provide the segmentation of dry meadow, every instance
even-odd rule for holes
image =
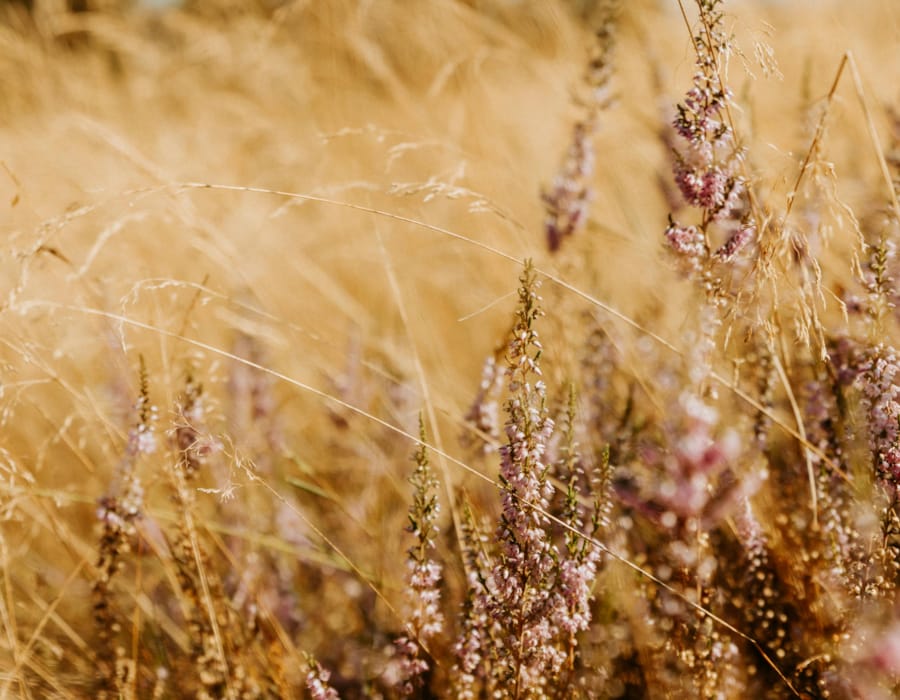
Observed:
[[[0,698],[893,698],[900,690],[900,258],[900,8],[894,0],[759,2],[708,0],[195,0],[163,8],[108,0],[35,0],[0,4]]]

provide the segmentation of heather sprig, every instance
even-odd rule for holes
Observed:
[[[140,456],[155,453],[156,445],[154,426],[157,410],[150,400],[148,372],[142,355],[140,361],[138,398],[135,405],[136,420],[129,433],[124,456],[117,468],[112,492],[100,500],[96,514],[102,528],[97,566],[97,577],[92,585],[94,619],[99,635],[97,690],[99,698],[111,697],[126,691],[123,684],[130,672],[126,670],[125,648],[120,643],[119,638],[122,631],[122,620],[114,609],[112,581],[125,565],[123,556],[131,553],[138,536],[136,523],[144,514],[144,489],[139,470]]]
[[[440,506],[437,496],[438,482],[431,469],[425,442],[424,424],[420,421],[420,444],[415,454],[416,469],[410,479],[413,490],[413,503],[410,508],[408,530],[415,536],[416,544],[408,550],[409,581],[412,600],[414,607],[411,623],[413,634],[421,641],[427,641],[443,629],[443,616],[440,610],[440,594],[437,586],[440,580],[442,567],[430,557],[438,534],[437,519],[440,513]]]
[[[502,511],[496,537],[499,551],[487,554],[473,536],[463,548],[469,552],[469,593],[463,619],[463,632],[457,645],[457,692],[471,698],[479,686],[487,692],[502,689],[512,697],[550,697],[566,686],[562,674],[574,668],[577,644],[576,635],[589,626],[591,589],[599,561],[599,550],[584,538],[597,534],[605,515],[605,500],[601,497],[589,519],[582,512],[576,491],[586,481],[574,437],[575,405],[572,394],[557,472],[568,478],[566,499],[561,511],[568,528],[564,553],[554,543],[550,516],[555,489],[551,483],[547,449],[555,425],[549,414],[540,364],[542,348],[535,325],[541,314],[537,277],[529,260],[520,279],[519,302],[506,356],[507,403],[506,444],[500,448],[500,478]]]
[[[561,427],[562,439],[559,458],[555,470],[557,475],[566,486],[565,500],[562,512],[562,519],[571,529],[565,532],[565,543],[570,556],[574,555],[586,544],[584,539],[578,536],[583,524],[578,496],[580,492],[579,486],[584,479],[584,469],[578,454],[578,445],[575,438],[576,395],[574,385],[569,386],[569,397],[565,418]]]
[[[897,254],[895,241],[883,234],[877,244],[871,247],[871,253],[868,268],[862,281],[867,293],[867,301],[865,309],[871,321],[873,334],[880,335],[884,333],[884,323],[896,306],[897,294],[892,273],[896,265]]]
[[[575,435],[576,397],[574,386],[570,385],[568,403],[562,430],[562,446],[556,472],[566,485],[565,499],[562,511],[562,519],[568,527],[565,533],[566,552],[559,563],[557,591],[563,598],[555,613],[555,621],[563,633],[563,644],[567,657],[564,670],[571,673],[574,669],[578,644],[576,635],[588,628],[591,618],[590,606],[591,590],[600,563],[601,551],[593,541],[608,526],[611,503],[609,499],[609,448],[601,451],[593,482],[589,484]],[[593,506],[589,515],[584,512],[580,496],[593,491]]]
[[[807,440],[818,449],[815,453],[811,451],[809,458],[816,469],[816,486],[819,514],[818,518],[824,544],[823,551],[824,559],[830,563],[829,576],[833,582],[858,595],[859,587],[853,580],[851,569],[856,568],[860,558],[864,556],[858,532],[854,526],[851,509],[852,493],[845,476],[847,466],[839,428],[841,423],[836,392],[841,389],[822,371],[819,376],[807,383],[803,393]],[[826,460],[836,467],[831,467]]]
[[[573,235],[586,224],[592,192],[589,182],[594,173],[595,165],[594,145],[591,141],[593,130],[588,122],[581,121],[574,124],[571,142],[566,153],[564,162],[554,180],[552,188],[543,192],[542,197],[546,213],[544,226],[549,250],[554,253],[559,250],[564,240]]]
[[[198,671],[198,678],[203,689],[199,694],[212,695],[226,691],[230,669],[223,646],[218,615],[213,609],[215,604],[212,598],[209,577],[209,560],[200,542],[195,522],[195,497],[191,484],[197,477],[203,462],[203,454],[196,449],[203,420],[202,388],[189,372],[186,378],[184,392],[178,399],[176,407],[178,422],[173,432],[173,442],[178,455],[171,471],[175,500],[179,507],[180,522],[171,544],[171,548],[191,640],[191,658]]]
[[[554,489],[547,479],[546,447],[554,426],[546,406],[546,388],[541,378],[540,359],[542,347],[534,324],[541,314],[536,275],[529,260],[521,277],[516,321],[507,353],[507,386],[510,396],[506,403],[506,433],[508,441],[501,449],[500,480],[502,487],[502,514],[497,536],[501,548],[500,558],[488,581],[489,601],[488,612],[500,627],[500,677],[512,686],[515,698],[536,693],[557,672],[565,659],[552,642],[556,632],[551,623],[552,593],[558,554],[548,535],[549,521],[540,511],[547,509]]]
[[[403,697],[408,697],[422,685],[422,676],[428,669],[428,663],[420,656],[420,648],[443,631],[444,619],[440,609],[440,584],[442,572],[442,566],[431,558],[438,532],[436,522],[440,509],[436,494],[438,483],[431,470],[426,446],[424,424],[420,418],[420,444],[414,455],[416,467],[410,479],[413,490],[413,502],[409,510],[409,530],[416,539],[415,545],[408,550],[407,573],[409,617],[407,622],[408,634],[395,639],[396,656],[393,683]]]
[[[699,11],[699,27],[693,38],[696,57],[696,70],[693,77],[693,85],[677,108],[673,126],[682,141],[682,146],[673,150],[673,169],[674,179],[686,203],[700,211],[700,222],[695,225],[680,224],[671,217],[665,233],[666,241],[688,271],[695,274],[717,262],[729,263],[755,235],[755,228],[741,212],[747,184],[739,171],[743,156],[727,119],[727,109],[733,98],[731,91],[723,81],[726,60],[731,50],[731,39],[724,33],[721,0],[696,0]],[[724,231],[725,240],[720,246],[714,247],[710,236],[714,224]]]
[[[331,673],[327,669],[323,668],[317,660],[311,656],[307,656],[307,670],[305,678],[305,684],[310,696],[311,700],[340,700],[340,696],[336,690],[328,684],[331,678]]]
[[[895,380],[899,369],[897,353],[891,346],[879,345],[871,351],[869,361],[859,379],[863,396],[863,402],[867,417],[869,444],[873,457],[876,479],[895,498],[900,492],[900,389]]]
[[[207,409],[202,386],[194,377],[193,371],[187,372],[183,391],[176,401],[174,426],[169,435],[176,453],[170,472],[174,494],[173,500],[178,506],[178,526],[170,541],[170,548],[191,648],[190,655],[199,685],[196,692],[197,698],[230,697],[255,698],[263,696],[263,683],[258,676],[270,676],[266,670],[259,672],[251,650],[256,624],[241,619],[204,543],[197,517],[196,482],[212,456],[221,450],[221,442],[210,436],[206,427]]]
[[[609,84],[612,74],[612,59],[619,2],[615,0],[604,0],[598,4],[598,16],[593,51],[584,74],[584,94],[578,101],[583,116],[573,125],[571,139],[561,166],[551,185],[542,192],[545,214],[544,228],[548,247],[551,253],[557,252],[567,238],[572,236],[586,225],[593,192],[591,183],[596,163],[596,155],[593,140],[599,125],[599,115],[608,103]]]
[[[872,476],[877,491],[862,510],[877,519],[880,531],[871,533],[867,541],[863,534],[849,523],[840,542],[846,541],[847,557],[838,567],[845,569],[849,592],[856,598],[867,599],[892,595],[897,583],[897,573],[900,569],[900,550],[896,545],[895,531],[900,532],[897,506],[900,493],[900,389],[895,381],[899,367],[896,349],[884,343],[871,346],[841,336],[831,343],[830,362],[834,378],[834,393],[841,398],[841,414],[856,406],[862,422],[860,430],[866,437],[866,469]],[[843,494],[842,489],[834,494],[838,502],[850,498],[853,493]],[[847,406],[855,396],[857,401]]]
[[[477,696],[477,685],[489,685],[490,675],[490,658],[492,625],[487,612],[489,598],[488,581],[490,566],[487,537],[477,523],[471,506],[467,499],[462,500],[462,539],[460,545],[465,563],[466,581],[467,586],[460,623],[460,632],[453,649],[456,662],[452,668],[453,689],[456,697],[472,700]]]
[[[787,657],[790,640],[787,634],[788,612],[781,603],[783,593],[771,560],[771,544],[748,498],[735,513],[736,533],[743,550],[738,582],[739,592],[734,601],[743,619],[745,627],[764,648],[778,660]]]
[[[609,445],[604,445],[598,450],[590,474],[587,473],[585,458],[581,455],[580,446],[576,439],[577,395],[574,386],[570,384],[568,402],[561,428],[560,454],[555,467],[555,477],[565,485],[565,496],[560,517],[567,527],[564,533],[565,548],[569,559],[581,562],[590,557],[595,547],[592,540],[610,526],[610,514],[613,506],[610,497],[611,478]],[[583,505],[587,495],[593,497],[590,510]]]
[[[496,348],[484,361],[478,393],[465,416],[465,422],[473,429],[464,434],[463,441],[468,444],[478,441],[484,454],[490,454],[496,450],[495,445],[500,439],[500,400],[504,385],[505,368],[503,361],[504,343]]]

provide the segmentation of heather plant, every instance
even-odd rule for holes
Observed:
[[[574,398],[570,402],[558,472],[568,480],[561,520],[548,515],[555,495],[547,449],[555,427],[547,406],[546,390],[540,367],[541,345],[535,324],[541,312],[538,284],[531,262],[526,262],[519,290],[519,303],[506,354],[506,442],[500,449],[500,478],[502,510],[496,536],[498,552],[485,551],[477,537],[470,534],[465,543],[473,572],[458,648],[459,695],[469,697],[486,692],[508,693],[513,697],[554,697],[566,694],[577,651],[577,635],[589,626],[591,589],[597,572],[599,551],[592,541],[600,529],[605,512],[603,497],[597,499],[588,530],[578,498],[584,475],[574,438]],[[556,523],[565,526],[565,548],[560,550],[551,531]]]
[[[557,252],[566,239],[586,226],[592,196],[591,181],[594,174],[596,157],[593,138],[599,126],[600,114],[609,102],[609,85],[612,73],[612,58],[615,36],[615,25],[618,8],[618,0],[602,0],[596,4],[592,19],[597,25],[594,44],[584,77],[581,92],[577,99],[582,115],[573,125],[571,139],[559,171],[555,177],[552,186],[543,190],[542,197],[546,213],[544,225],[549,252]]]
[[[736,141],[728,110],[734,96],[724,80],[731,44],[725,32],[723,11],[719,0],[697,2],[700,17],[697,30],[693,39],[697,62],[692,87],[678,107],[673,126],[683,144],[682,148],[672,150],[674,181],[686,203],[699,211],[700,221],[694,225],[683,225],[671,219],[665,234],[666,240],[686,268],[697,274],[712,275],[711,266],[718,262],[729,263],[753,237],[755,227],[746,214],[746,183],[740,171],[743,155]],[[712,235],[720,231],[724,241],[716,244]]]
[[[538,2],[237,3],[207,0],[160,7],[102,2],[64,4],[39,0],[0,7],[0,206],[4,210],[0,307],[0,698],[890,698],[900,692],[900,503],[900,361],[897,354],[898,205],[896,7],[820,4],[558,0]]]
[[[464,434],[462,439],[467,442],[480,441],[482,449],[487,454],[495,451],[500,438],[500,399],[503,389],[504,370],[502,364],[502,357],[506,343],[501,343],[485,360],[482,368],[481,381],[478,391],[465,417],[469,429]]]
[[[330,672],[322,668],[321,665],[312,658],[308,659],[308,671],[306,677],[306,686],[312,700],[337,700],[339,697],[338,693],[331,687],[327,684],[330,678]]]
[[[154,420],[156,409],[150,402],[148,373],[141,361],[139,394],[136,404],[137,420],[129,432],[125,454],[117,470],[116,494],[104,496],[99,500],[97,514],[103,530],[99,542],[98,576],[92,585],[94,618],[97,627],[99,647],[96,691],[99,697],[111,697],[128,693],[135,676],[134,660],[127,657],[126,618],[117,610],[113,595],[113,580],[124,567],[128,555],[138,544],[139,535],[136,524],[144,512],[144,489],[139,469],[141,456],[155,452]]]
[[[425,444],[424,426],[420,418],[420,445],[415,455],[416,468],[410,479],[413,489],[413,502],[409,510],[409,531],[416,537],[416,544],[408,550],[408,574],[407,578],[410,613],[407,625],[408,634],[397,638],[394,643],[396,647],[396,678],[393,683],[402,696],[409,696],[423,684],[422,676],[428,671],[428,663],[420,657],[420,647],[425,647],[443,631],[444,621],[440,603],[441,565],[431,559],[431,550],[434,546],[437,533],[436,520],[440,510],[436,494],[437,482],[431,471]]]

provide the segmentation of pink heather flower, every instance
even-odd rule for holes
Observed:
[[[443,616],[440,610],[440,592],[438,587],[442,574],[442,567],[433,561],[407,563],[411,568],[409,583],[411,595],[416,598],[416,605],[412,615],[411,624],[421,638],[428,639],[439,633],[443,628]]]
[[[394,657],[385,672],[384,678],[387,683],[395,688],[401,697],[410,697],[422,684],[422,676],[428,669],[428,663],[419,657],[419,644],[404,635],[394,640]]]
[[[719,477],[740,452],[739,438],[734,431],[727,431],[717,436],[718,412],[693,393],[686,392],[678,399],[684,417],[682,425],[677,428],[676,437],[670,455],[650,455],[650,461],[661,460],[661,473],[653,500],[669,514],[663,525],[674,527],[686,519],[704,516],[713,496],[712,488]]]
[[[883,236],[876,245],[870,246],[871,252],[870,258],[865,267],[862,282],[867,292],[867,302],[864,307],[872,314],[876,315],[896,307],[898,296],[893,277],[896,267],[897,250],[894,241],[889,238]]]
[[[674,129],[684,142],[683,147],[673,147],[673,172],[674,180],[686,203],[702,211],[701,237],[705,240],[709,233],[708,227],[714,222],[735,218],[745,195],[746,185],[738,170],[743,153],[737,148],[732,131],[725,123],[725,111],[732,98],[730,91],[722,85],[719,75],[719,60],[730,51],[729,41],[722,31],[722,15],[717,10],[718,0],[699,2],[702,27],[694,38],[698,66],[693,79],[694,84],[677,108],[677,114],[673,122]],[[689,244],[695,236],[690,228],[675,224],[671,220],[666,235],[672,248],[690,262],[689,269],[697,272],[710,255],[708,246],[693,248]],[[719,261],[728,263],[751,236],[749,226],[743,228],[715,253]]]
[[[694,226],[682,226],[671,220],[664,234],[670,247],[681,259],[686,269],[695,272],[700,270],[707,253],[706,244],[702,233]]]
[[[895,350],[889,346],[880,345],[874,349],[869,365],[860,376],[863,399],[868,419],[869,444],[874,456],[876,473],[879,481],[894,492],[900,491],[900,389],[895,382],[898,369],[898,360]]]
[[[486,552],[487,538],[477,527],[470,507],[464,501],[462,526],[463,542],[463,552],[466,562],[467,593],[461,623],[461,631],[453,650],[457,661],[453,668],[453,687],[456,697],[470,699],[476,698],[476,682],[486,680],[489,673],[483,652],[487,653],[492,628],[498,627],[497,621],[491,621],[486,612],[489,606],[489,593],[486,587],[490,565]]]
[[[143,358],[141,358],[140,369],[140,388],[138,400],[135,404],[134,409],[137,414],[137,421],[133,428],[129,431],[127,449],[127,454],[130,459],[143,454],[152,454],[157,447],[153,429],[157,414],[157,408],[150,403],[148,388],[148,377]]]
[[[895,623],[886,630],[872,647],[871,656],[871,663],[878,669],[893,676],[900,676],[900,623]]]
[[[612,73],[610,62],[614,40],[613,28],[616,12],[613,3],[601,9],[601,20],[595,35],[596,43],[584,77],[587,90],[578,101],[583,110],[583,116],[574,124],[570,143],[563,162],[551,188],[542,192],[546,215],[544,224],[548,247],[551,252],[558,251],[564,240],[573,235],[586,224],[590,204],[593,194],[590,183],[595,167],[595,151],[592,139],[597,129],[599,112],[608,103],[608,84]]]
[[[194,380],[192,376],[188,376],[184,392],[179,398],[176,405],[177,422],[169,434],[170,440],[179,453],[180,468],[186,483],[195,479],[200,469],[204,467],[209,457],[223,449],[222,443],[210,434],[201,432],[205,422],[206,409],[202,386]],[[185,491],[180,497],[189,497]]]
[[[416,544],[408,550],[407,564],[408,568],[409,600],[412,608],[410,624],[413,635],[420,641],[425,642],[443,629],[444,620],[440,608],[440,594],[439,585],[442,575],[442,567],[429,557],[429,552],[433,549],[438,530],[436,522],[440,512],[440,505],[436,497],[437,481],[431,472],[424,440],[424,428],[420,426],[422,440],[415,456],[417,467],[410,479],[414,489],[413,502],[409,510],[409,531],[416,537]]]
[[[306,686],[312,700],[340,700],[339,693],[328,685],[331,674],[316,661],[310,659],[309,668],[306,677]]]
[[[849,696],[874,700],[894,700],[897,696],[896,691],[898,679],[900,675],[900,625],[896,610],[891,614],[886,627],[882,627],[871,624],[858,625],[845,643],[845,657],[851,659],[848,676]]]
[[[496,356],[492,354],[486,360],[483,366],[481,381],[478,394],[465,417],[466,422],[471,425],[490,440],[496,441],[500,439],[499,397],[502,390],[505,371],[503,367],[497,360]],[[486,439],[483,445],[483,450],[486,454],[494,449]]]
[[[595,498],[590,518],[589,539],[570,530],[565,532],[566,558],[559,562],[556,583],[554,587],[555,599],[552,620],[562,634],[568,653],[569,668],[571,669],[577,644],[576,635],[588,627],[591,619],[590,606],[591,588],[597,573],[601,552],[592,540],[597,533],[608,525],[608,514],[611,504],[608,498],[608,451],[599,456],[600,461],[594,473],[595,481],[591,488]],[[563,520],[574,530],[585,535],[585,515],[578,498],[579,482],[587,481],[583,465],[578,453],[575,438],[575,393],[571,389],[569,405],[563,429],[564,446],[557,466],[557,476],[562,480],[568,479],[566,499],[562,512]]]
[[[144,393],[145,389],[142,389],[142,393],[134,407],[138,415],[138,421],[128,433],[128,441],[126,450],[129,457],[133,458],[142,455],[152,454],[156,451],[157,443],[153,428],[158,412],[156,407],[150,404],[148,396]],[[142,382],[147,381],[142,378]]]
[[[735,519],[737,534],[747,554],[749,560],[765,555],[768,544],[763,528],[752,509],[749,498],[743,498],[740,507],[736,512]]]
[[[555,178],[553,187],[541,195],[546,208],[545,228],[549,249],[552,253],[559,249],[564,239],[572,235],[586,223],[588,207],[593,192],[587,183],[594,172],[594,149],[591,139],[593,132],[592,122],[578,122],[573,129],[573,136],[563,166]]]
[[[409,510],[409,531],[416,537],[416,545],[408,549],[408,604],[411,610],[407,624],[409,635],[395,639],[395,654],[393,663],[388,670],[391,677],[388,681],[406,698],[422,685],[422,676],[428,669],[428,663],[419,657],[420,646],[443,630],[444,619],[440,609],[440,594],[439,585],[442,574],[441,566],[429,558],[429,551],[434,548],[434,541],[437,534],[436,520],[440,510],[436,495],[437,482],[431,471],[425,444],[424,426],[420,423],[420,445],[415,454],[416,468],[410,480],[414,490],[413,503]]]
[[[463,618],[462,629],[459,639],[454,645],[454,653],[457,659],[454,669],[456,695],[460,698],[475,698],[474,686],[478,678],[483,678],[487,669],[483,668],[484,652],[488,650],[489,631],[492,626],[496,626],[496,622],[491,623],[486,613],[489,596],[476,572],[470,571],[468,576],[469,598],[467,604],[469,608]]]
[[[488,574],[485,613],[498,624],[503,665],[521,690],[536,687],[556,674],[565,660],[565,653],[553,642],[559,637],[559,630],[553,620],[553,614],[560,604],[558,594],[554,593],[558,552],[548,536],[549,520],[535,508],[547,509],[554,489],[547,479],[546,448],[554,426],[545,405],[545,390],[538,362],[541,346],[533,324],[539,315],[537,290],[538,284],[529,263],[521,279],[518,316],[507,355],[509,400],[506,405],[508,443],[501,448],[502,516],[497,536],[501,546],[501,562]]]
[[[500,546],[500,561],[488,573],[483,590],[473,601],[475,614],[485,613],[496,625],[497,653],[501,654],[500,663],[521,688],[527,688],[539,679],[553,674],[559,667],[551,641],[556,633],[547,623],[551,608],[551,591],[558,554],[548,535],[549,520],[535,508],[546,509],[554,489],[547,479],[546,446],[554,427],[545,405],[545,390],[538,361],[542,348],[533,325],[539,314],[536,275],[528,263],[521,279],[517,319],[507,351],[507,381],[510,398],[506,404],[508,420],[505,428],[508,441],[501,449],[502,514],[497,536]]]
[[[686,202],[692,206],[707,210],[713,220],[721,219],[737,206],[744,188],[743,183],[730,172],[731,168],[700,158],[687,159],[680,154],[676,154],[676,161],[673,169],[675,181]],[[699,152],[693,148],[694,153]]]
[[[156,438],[149,426],[142,425],[132,430],[129,434],[128,447],[129,452],[134,455],[143,454],[151,454],[155,452],[157,447],[157,443]]]
[[[500,557],[492,562],[468,517],[466,529],[467,571],[469,590],[460,638],[454,648],[458,661],[454,669],[454,696],[468,698],[513,690],[520,697],[544,697],[567,663],[573,668],[577,634],[587,628],[590,620],[589,602],[600,554],[591,543],[579,541],[561,552],[551,539],[551,520],[545,513],[549,508],[555,491],[548,477],[550,469],[548,447],[555,426],[546,408],[546,391],[539,363],[541,346],[533,324],[540,315],[537,279],[529,261],[520,280],[519,307],[507,354],[506,444],[501,447],[500,477],[502,513],[496,535]],[[577,501],[573,496],[567,518],[574,528],[582,527]],[[596,530],[605,512],[598,505],[590,526]]]
[[[869,364],[864,358],[864,353],[857,343],[848,337],[841,336],[831,342],[829,349],[829,358],[836,373],[838,382],[845,386],[852,385],[867,368]]]
[[[129,431],[125,454],[116,471],[116,481],[112,490],[115,495],[108,495],[100,500],[96,513],[98,520],[103,524],[105,532],[114,533],[120,539],[133,537],[136,533],[134,522],[141,517],[144,507],[144,490],[138,472],[138,457],[154,453],[157,446],[153,428],[158,409],[150,403],[147,386],[148,382],[146,371],[142,359],[140,371],[140,393],[134,408],[137,414],[137,421]],[[125,546],[124,539],[121,546]]]
[[[756,231],[755,226],[750,224],[740,226],[719,249],[715,252],[715,256],[722,262],[729,262],[754,238]]]
[[[554,621],[567,636],[571,637],[588,628],[591,620],[590,606],[591,586],[596,576],[600,553],[596,547],[591,546],[587,549],[583,558],[570,558],[563,561],[559,568],[557,589],[562,603],[555,612]]]

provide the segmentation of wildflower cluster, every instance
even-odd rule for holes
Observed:
[[[602,519],[599,506],[591,519],[591,531],[580,535],[584,520],[573,489],[583,474],[577,458],[571,423],[567,433],[567,459],[570,493],[563,508],[569,531],[565,556],[553,542],[549,514],[554,493],[546,451],[555,426],[546,406],[546,390],[540,370],[541,345],[534,324],[541,314],[534,270],[528,263],[520,280],[519,303],[515,324],[507,352],[506,444],[501,447],[500,472],[502,511],[496,538],[500,547],[493,562],[474,541],[469,546],[479,548],[470,555],[470,595],[463,623],[463,633],[457,645],[461,697],[473,697],[478,681],[484,689],[507,688],[515,697],[545,697],[560,674],[574,664],[576,637],[590,622],[589,602],[600,554],[592,544],[581,544],[582,537],[597,533]]]
[[[752,225],[742,219],[740,212],[746,185],[739,171],[742,154],[735,142],[733,131],[727,122],[727,109],[733,96],[722,80],[723,64],[730,50],[730,41],[722,29],[723,16],[718,7],[722,0],[698,0],[701,26],[694,38],[697,66],[692,87],[678,106],[673,126],[685,145],[673,152],[673,169],[675,182],[687,204],[701,210],[701,223],[697,226],[679,224],[671,218],[664,235],[669,245],[690,271],[699,271],[711,258],[724,262],[730,261],[752,239],[754,232]],[[710,227],[714,222],[725,229],[728,239],[713,253],[709,239]]]
[[[551,591],[558,555],[547,534],[548,520],[542,513],[548,508],[553,489],[548,481],[544,454],[554,426],[546,407],[546,389],[541,377],[539,362],[541,347],[534,324],[540,314],[537,279],[532,268],[527,265],[521,281],[517,319],[507,356],[507,385],[511,395],[506,404],[507,419],[506,428],[507,442],[501,449],[500,479],[502,486],[502,514],[497,536],[501,546],[500,561],[488,582],[490,617],[499,622],[504,670],[507,680],[518,688],[536,688],[556,673],[563,661],[552,641],[555,632],[550,622]]]

